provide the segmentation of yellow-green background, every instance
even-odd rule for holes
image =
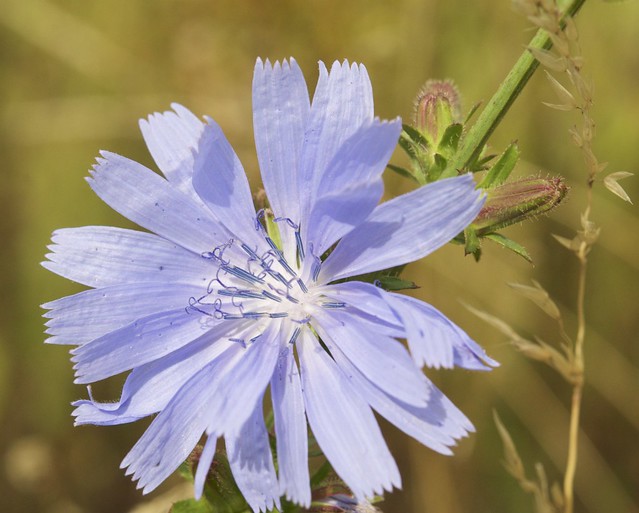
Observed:
[[[80,289],[39,267],[52,229],[98,223],[131,226],[94,197],[83,179],[99,149],[108,149],[152,165],[137,128],[137,119],[176,101],[218,120],[245,164],[255,189],[259,184],[252,139],[250,83],[256,56],[278,59],[294,55],[313,89],[319,60],[347,59],[364,62],[372,79],[379,116],[411,118],[413,95],[428,77],[454,78],[463,92],[465,108],[490,96],[533,33],[507,0],[342,0],[311,1],[147,0],[1,0],[0,15],[0,512],[120,513],[166,492],[180,479],[167,483],[149,498],[142,497],[117,466],[146,424],[72,428],[70,401],[87,395],[82,387],[73,385],[66,347],[44,346],[39,304]],[[404,489],[389,496],[383,506],[385,513],[533,512],[531,498],[523,495],[501,466],[501,448],[491,411],[497,409],[517,442],[532,475],[534,462],[542,461],[551,480],[559,479],[566,452],[568,388],[554,374],[516,354],[501,335],[483,324],[459,305],[461,300],[502,317],[525,334],[557,342],[555,330],[544,314],[511,290],[506,282],[538,280],[551,292],[565,313],[568,329],[574,332],[575,259],[551,239],[550,232],[570,237],[584,203],[582,157],[569,141],[567,130],[579,118],[543,107],[541,101],[556,101],[540,73],[535,76],[491,141],[496,151],[518,138],[525,162],[516,171],[523,176],[536,173],[565,175],[572,189],[566,204],[548,217],[507,232],[526,245],[536,261],[534,267],[508,252],[487,245],[480,265],[463,256],[460,247],[448,247],[407,269],[406,276],[423,285],[417,294],[445,311],[503,364],[489,375],[462,371],[429,373],[476,424],[477,433],[461,443],[454,458],[440,457],[385,424],[388,439],[402,470]],[[637,211],[598,186],[592,218],[602,226],[600,242],[591,255],[588,285],[587,385],[584,399],[580,462],[576,483],[579,512],[626,513],[639,512],[639,391]],[[596,153],[612,170],[639,171],[639,3],[589,0],[578,18],[587,73],[595,80]],[[387,176],[387,190],[394,194],[409,187],[395,176]],[[636,178],[623,183],[632,197],[639,199]],[[116,399],[117,384],[103,391]]]

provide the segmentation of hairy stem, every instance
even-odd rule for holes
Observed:
[[[470,165],[479,155],[487,141],[506,113],[537,68],[540,63],[533,56],[529,50],[525,50],[488,103],[476,121],[463,139],[462,144],[454,159],[444,172],[441,177],[453,176],[467,169]],[[531,48],[550,49],[553,43],[545,30],[539,29],[528,46]],[[575,16],[586,0],[565,0],[559,3],[565,18]]]

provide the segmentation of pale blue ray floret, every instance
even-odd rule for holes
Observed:
[[[311,103],[301,70],[293,59],[272,65],[257,59],[253,83],[253,117],[256,148],[262,179],[279,237],[269,236],[262,211],[255,211],[245,171],[219,126],[209,117],[202,121],[182,106],[139,122],[145,140],[162,176],[116,153],[102,152],[87,181],[108,205],[149,232],[99,226],[56,230],[45,267],[91,289],[47,304],[49,343],[71,344],[77,383],[89,384],[130,370],[119,401],[101,404],[92,398],[75,402],[76,424],[114,425],[158,414],[121,464],[146,493],[154,489],[182,463],[205,434],[205,442],[195,477],[195,495],[200,498],[218,439],[224,438],[234,480],[255,512],[279,507],[281,495],[305,507],[310,504],[307,425],[336,472],[360,501],[401,485],[398,469],[385,443],[373,410],[425,445],[445,454],[473,425],[421,372],[421,366],[484,369],[496,364],[457,326],[429,304],[350,278],[418,260],[448,242],[473,220],[484,202],[470,175],[439,181],[380,204],[383,191],[382,175],[401,133],[401,120],[382,121],[374,117],[371,85],[364,65],[335,62],[329,71],[320,63],[320,77]],[[263,399],[268,390],[274,418],[278,467],[275,471],[263,414]],[[407,339],[409,352],[398,339]]]

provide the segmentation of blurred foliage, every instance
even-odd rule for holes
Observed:
[[[151,165],[135,120],[178,100],[196,112],[213,116],[221,124],[258,186],[251,125],[251,76],[256,56],[278,59],[295,55],[313,88],[317,60],[348,59],[365,63],[372,78],[378,116],[411,118],[413,97],[428,78],[454,78],[466,108],[490,97],[532,34],[524,18],[515,13],[507,0],[468,2],[464,0],[320,0],[314,1],[146,0],[3,0],[0,9],[0,149],[2,156],[0,282],[3,291],[0,312],[0,460],[0,511],[11,513],[122,513],[147,500],[160,501],[144,511],[168,511],[161,501],[177,481],[168,482],[149,498],[143,498],[119,468],[119,462],[148,423],[106,428],[72,428],[70,401],[87,393],[73,382],[66,349],[43,345],[40,303],[80,290],[76,286],[45,272],[39,265],[53,228],[97,224],[130,225],[93,196],[83,179],[99,149],[109,149]],[[503,365],[492,373],[440,372],[428,373],[474,422],[479,432],[461,443],[454,458],[441,457],[389,428],[386,435],[403,473],[404,491],[391,494],[382,506],[385,512],[433,512],[532,511],[532,506],[502,468],[500,439],[492,420],[493,407],[499,411],[525,462],[542,461],[553,481],[565,459],[568,392],[556,376],[522,358],[500,335],[460,306],[459,299],[504,318],[521,333],[534,333],[550,343],[555,330],[544,315],[508,288],[507,282],[539,281],[563,310],[570,330],[577,270],[573,257],[553,240],[550,233],[571,236],[583,205],[585,173],[581,157],[567,138],[572,116],[545,108],[541,102],[555,99],[546,78],[535,76],[493,137],[492,146],[500,151],[517,138],[522,159],[514,175],[563,174],[572,190],[569,200],[550,217],[506,231],[528,249],[536,265],[489,244],[479,265],[452,246],[407,269],[404,276],[423,287],[413,293],[439,307],[481,343]],[[636,399],[639,388],[637,211],[599,186],[592,216],[602,228],[601,240],[591,257],[588,285],[587,380],[580,459],[576,485],[577,510],[592,513],[637,512],[639,410]],[[610,3],[590,0],[578,17],[586,69],[595,82],[596,151],[614,170],[639,171],[638,136],[639,82],[639,2]],[[387,191],[393,196],[412,187],[407,180],[388,172]],[[109,382],[94,391],[101,398],[117,398],[121,383]],[[632,198],[639,198],[637,179],[628,179],[623,185]]]

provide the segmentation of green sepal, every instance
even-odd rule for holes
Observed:
[[[476,261],[479,261],[481,254],[480,239],[475,229],[470,224],[464,231],[465,248],[464,249],[466,255],[472,254]]]
[[[204,485],[203,496],[200,500],[191,499],[175,503],[169,513],[250,513],[250,509],[241,492],[235,483],[226,454],[223,450],[217,450],[213,463],[210,468]],[[189,457],[187,461],[179,467],[180,474],[190,481],[193,481],[194,472],[197,467],[203,446],[198,445]]]
[[[517,143],[513,142],[508,147],[482,179],[479,184],[479,187],[486,189],[495,187],[505,182],[514,168],[520,156],[520,152]]]
[[[414,173],[402,167],[391,164],[387,164],[387,168],[388,168],[393,171],[406,178],[410,178],[419,184],[423,183],[414,175]]]
[[[428,172],[425,181],[422,185],[436,181],[441,177],[442,171],[446,168],[447,164],[447,159],[438,153],[433,154],[433,163]]]
[[[213,506],[204,499],[198,500],[192,499],[188,499],[174,503],[168,513],[217,513],[213,508]]]
[[[403,132],[400,137],[400,145],[403,138],[404,140],[409,139],[413,144],[426,148],[429,146],[429,143],[425,137],[415,128],[407,124],[402,124]]]
[[[463,125],[459,123],[453,123],[446,128],[437,148],[437,152],[448,159],[457,151],[458,146],[463,130]]]
[[[524,258],[524,259],[530,263],[532,263],[532,259],[526,249],[520,244],[511,239],[510,239],[499,233],[493,232],[482,236],[510,250]]]

